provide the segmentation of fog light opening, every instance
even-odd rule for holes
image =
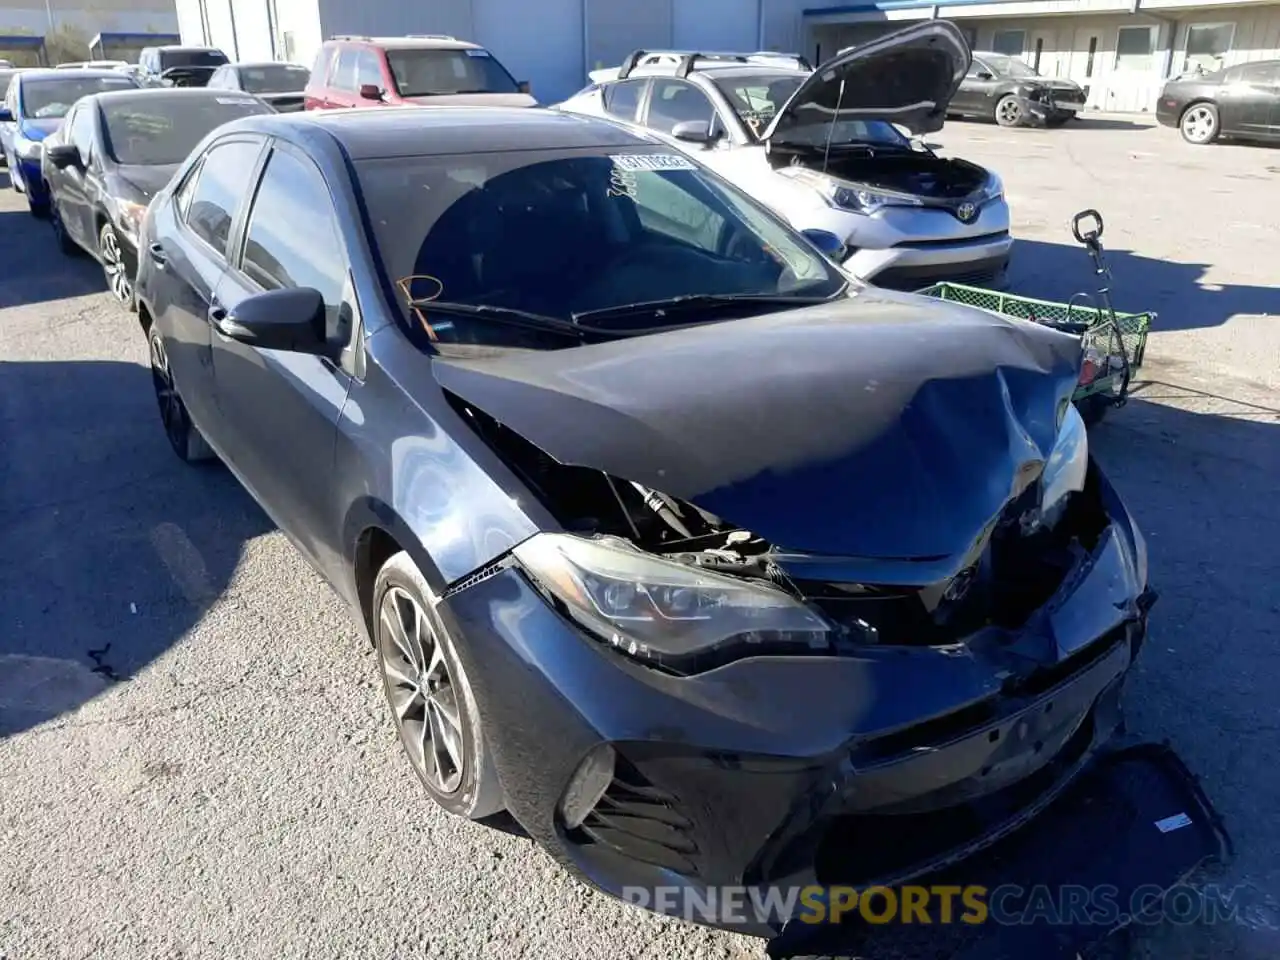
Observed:
[[[616,755],[612,747],[606,743],[596,747],[583,759],[566,786],[559,805],[559,813],[567,830],[578,829],[600,800],[612,781],[615,773]]]

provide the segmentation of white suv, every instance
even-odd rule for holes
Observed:
[[[917,136],[940,130],[949,104],[969,68],[971,54],[961,32],[950,22],[937,20],[919,24],[839,54],[811,72],[779,55],[636,51],[615,71],[596,73],[597,81],[556,107],[560,110],[609,117],[642,127],[675,145],[784,216],[796,229],[834,234],[844,246],[833,251],[851,273],[882,286],[913,290],[943,280],[993,287],[1003,282],[1012,242],[1002,184],[997,175],[967,161],[942,157],[902,133],[900,127]]]

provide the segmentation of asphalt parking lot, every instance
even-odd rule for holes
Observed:
[[[586,890],[524,839],[446,817],[427,800],[400,754],[371,659],[346,611],[224,470],[185,467],[172,456],[159,425],[137,322],[112,304],[93,262],[60,258],[47,225],[30,219],[19,196],[0,192],[0,783],[0,959],[192,957],[693,958],[757,958],[761,943],[656,918]],[[991,165],[1004,176],[1016,224],[1014,289],[1058,299],[1091,283],[1088,260],[1066,233],[1069,214],[1091,205],[1105,214],[1118,306],[1161,312],[1135,399],[1096,430],[1092,443],[1148,535],[1159,604],[1129,691],[1130,730],[1147,738],[1170,738],[1226,817],[1238,854],[1224,879],[1246,907],[1231,926],[1158,928],[1138,935],[1129,956],[1263,959],[1280,955],[1280,723],[1273,687],[1280,672],[1280,605],[1275,544],[1280,538],[1280,300],[1275,251],[1280,240],[1280,150],[1239,146],[1189,148],[1171,131],[1125,120],[1092,118],[1071,129],[1012,131],[952,122],[936,138],[948,152]]]

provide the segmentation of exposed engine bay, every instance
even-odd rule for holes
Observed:
[[[859,145],[855,147],[834,145],[829,153],[819,149],[774,148],[769,152],[773,167],[798,166],[857,184],[909,194],[928,199],[954,200],[970,196],[987,182],[990,175],[984,168],[961,159],[939,157],[929,153],[897,149],[878,152],[873,145]]]
[[[768,541],[698,507],[648,487],[590,468],[562,464],[508,427],[452,393],[446,393],[455,408],[497,454],[514,470],[569,532],[626,539],[643,551],[716,573],[767,583],[817,607],[852,644],[950,646],[988,625],[1013,630],[1023,626],[1088,559],[1111,522],[1099,492],[1096,470],[1090,467],[1082,489],[1070,493],[1052,512],[1042,510],[1039,477],[1010,499],[965,560],[960,572],[935,583],[910,585],[805,578],[804,557],[779,549]]]

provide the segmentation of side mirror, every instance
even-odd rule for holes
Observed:
[[[678,122],[672,129],[671,134],[674,138],[687,142],[705,145],[715,142],[719,137],[712,135],[710,122],[702,120]]]
[[[526,80],[522,81],[518,81],[517,87],[519,93],[526,94],[531,94],[531,86],[529,81]]]
[[[832,232],[820,229],[810,228],[801,231],[802,235],[822,253],[829,258],[839,263],[843,261],[847,253],[847,248],[844,242]]]
[[[326,312],[322,295],[316,289],[303,287],[277,290],[252,296],[242,301],[234,310],[222,315],[215,315],[213,322],[219,333],[231,339],[259,348],[329,357],[333,353],[325,338]]]
[[[43,152],[53,166],[59,169],[80,165],[80,157],[78,149],[74,144],[66,143],[58,143],[47,147]]]
[[[976,75],[977,79],[985,81],[995,79],[992,73],[985,71],[979,71]]]
[[[0,122],[12,122],[14,118],[11,111],[6,107],[0,106]]]
[[[376,101],[380,101],[383,96],[383,92],[381,88],[375,84],[361,84],[359,90],[359,95],[362,99]]]

